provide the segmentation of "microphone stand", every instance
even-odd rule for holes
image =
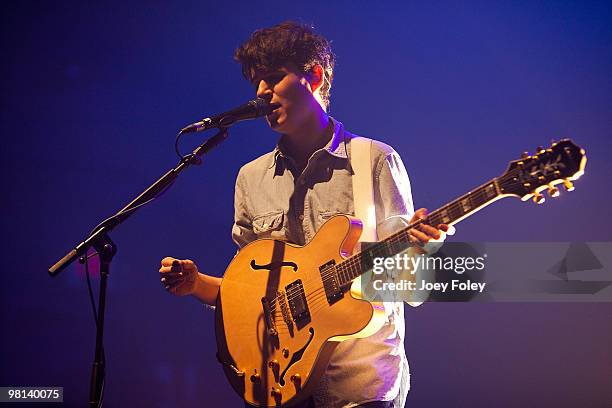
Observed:
[[[105,314],[107,282],[110,271],[110,264],[118,249],[107,234],[136,212],[136,210],[153,200],[170,187],[181,172],[191,165],[200,165],[202,161],[201,157],[217,146],[228,137],[228,127],[219,127],[219,132],[196,148],[193,152],[183,157],[176,166],[167,172],[117,213],[100,223],[85,240],[81,242],[70,252],[48,269],[48,273],[52,276],[56,276],[76,259],[84,256],[86,261],[88,248],[93,247],[99,256],[100,260],[100,281],[96,335],[95,354],[91,372],[89,404],[90,408],[100,407],[105,374],[105,364],[103,344],[104,320]]]

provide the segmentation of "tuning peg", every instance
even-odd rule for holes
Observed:
[[[545,202],[545,197],[541,194],[537,192],[535,192],[533,198],[533,202],[537,204],[541,204]]]
[[[530,157],[528,152],[524,152],[521,154],[521,158],[523,159],[526,159]]]
[[[545,150],[542,146],[538,146],[536,150],[537,153],[540,154],[545,152]]]
[[[570,192],[574,190],[575,188],[572,182],[568,179],[564,179],[563,183],[566,190],[566,191]]]
[[[550,197],[554,198],[559,196],[560,194],[559,189],[551,185],[549,185],[548,189],[548,193]]]

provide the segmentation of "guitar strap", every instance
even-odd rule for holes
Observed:
[[[376,242],[378,239],[377,230],[376,211],[374,197],[373,179],[372,158],[372,139],[356,136],[351,139],[351,165],[353,172],[352,180],[354,208],[355,216],[362,221],[362,232],[359,240],[360,244],[356,246],[355,251],[361,251],[363,242]],[[372,287],[363,282],[364,276],[359,276],[353,282],[351,286],[351,291],[359,297],[366,298],[371,301],[378,295],[370,291],[364,294],[363,289]]]
[[[353,172],[352,181],[354,206],[355,216],[361,220],[363,224],[363,229],[359,242],[377,242],[376,221],[376,213],[374,200],[373,179],[373,173],[371,156],[372,140],[364,137],[354,137],[351,141],[351,165]]]
[[[355,216],[361,220],[363,224],[363,229],[359,242],[378,242],[376,215],[374,197],[372,160],[371,157],[372,139],[356,136],[351,141],[351,164],[353,171],[352,181]],[[361,292],[362,276],[360,276],[353,281],[352,290],[357,293]],[[418,306],[423,302],[405,301],[413,307]],[[373,299],[377,295],[374,293],[365,293],[367,299]],[[358,245],[355,250],[362,250],[361,245]],[[382,304],[378,302],[371,302],[378,305]]]

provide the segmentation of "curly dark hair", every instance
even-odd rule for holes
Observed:
[[[330,92],[335,62],[335,56],[331,50],[330,41],[315,32],[312,26],[291,21],[287,21],[269,28],[257,29],[245,43],[240,46],[234,53],[234,59],[242,65],[242,73],[247,80],[252,81],[252,74],[256,71],[273,71],[289,63],[295,64],[302,73],[307,74],[317,63],[323,67],[323,83],[320,89],[320,95],[327,109],[330,102]]]

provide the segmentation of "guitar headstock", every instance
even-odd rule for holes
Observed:
[[[521,159],[510,162],[509,166],[505,173],[498,177],[498,181],[502,194],[516,195],[524,201],[532,198],[538,205],[546,201],[541,193],[544,189],[548,191],[549,196],[556,197],[560,194],[556,184],[563,184],[567,191],[572,191],[574,187],[572,181],[576,180],[583,175],[586,164],[586,155],[584,150],[576,145],[568,138],[552,144],[548,149],[539,147],[534,155],[524,153]]]

